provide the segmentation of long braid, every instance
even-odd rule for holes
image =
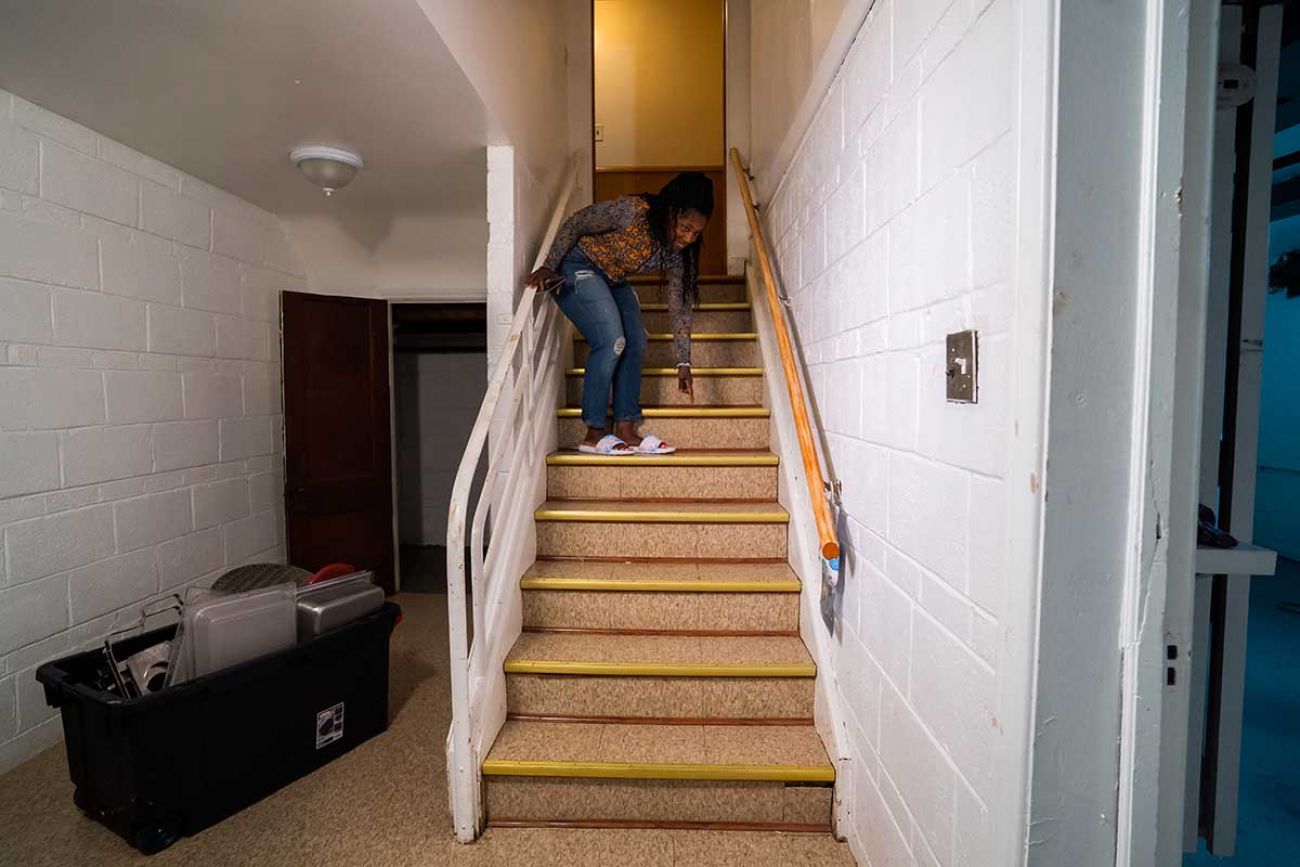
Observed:
[[[664,304],[666,300],[667,274],[667,261],[670,251],[669,245],[666,239],[670,233],[666,227],[661,234],[652,233],[659,247],[659,276],[658,299],[660,304]],[[665,217],[670,227],[675,218],[675,213],[670,208]]]
[[[699,266],[699,260],[702,244],[702,237],[682,251],[683,259],[683,283],[682,287],[683,301],[687,306],[694,308],[698,306],[699,302],[698,276]]]
[[[702,239],[695,242],[681,251],[683,273],[682,278],[681,299],[685,305],[698,310],[699,300],[698,276],[700,251]],[[659,247],[659,275],[658,298],[661,305],[666,302],[667,274],[667,261],[671,253],[670,247],[660,242]]]

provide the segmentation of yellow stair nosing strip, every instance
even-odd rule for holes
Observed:
[[[547,466],[655,466],[732,467],[778,467],[779,457],[774,454],[737,455],[703,454],[684,454],[680,453],[665,455],[630,455],[612,456],[581,453],[564,453],[547,455],[546,462]]]
[[[757,332],[723,332],[717,333],[707,332],[691,333],[690,337],[691,341],[752,341],[757,340]],[[651,341],[667,341],[675,339],[675,335],[671,333],[656,333],[647,333],[647,339]],[[576,342],[587,342],[580,333],[574,337]]]
[[[640,677],[719,677],[742,678],[811,678],[816,676],[816,665],[812,662],[781,664],[749,663],[726,664],[706,663],[655,663],[517,659],[504,662],[504,672],[508,674],[535,674]]]
[[[700,274],[697,279],[699,286],[745,286],[748,276],[744,274],[711,274]],[[628,282],[634,287],[646,286],[651,287],[659,287],[663,281],[657,275],[649,274],[637,274],[628,276]]]
[[[736,512],[692,510],[652,511],[624,511],[589,509],[552,509],[538,508],[534,514],[535,520],[550,521],[620,523],[702,523],[725,524],[756,524],[789,523],[789,515],[785,512]]]
[[[623,763],[605,762],[526,760],[520,759],[489,759],[482,762],[481,771],[486,776],[569,777],[576,778],[663,780],[790,782],[835,782],[835,768],[832,764],[804,765],[760,765]]]
[[[753,309],[748,301],[738,302],[704,302],[693,308],[697,312],[710,312],[741,311]],[[641,311],[646,312],[668,312],[668,304],[655,302],[641,305]]]
[[[688,418],[692,417],[703,418],[770,418],[770,408],[759,406],[724,406],[706,407],[678,406],[661,406],[659,407],[642,407],[642,414],[649,418]],[[557,409],[557,416],[561,418],[580,418],[583,410],[579,407],[562,407]]]
[[[706,376],[763,376],[764,370],[760,367],[700,367],[692,369],[693,375],[697,377]],[[677,368],[652,367],[642,369],[642,376],[677,376]],[[566,369],[566,376],[584,376],[586,371],[585,366]]]
[[[764,581],[726,581],[662,579],[658,580],[646,580],[594,579],[550,577],[521,578],[521,589],[527,591],[657,592],[760,593],[799,593],[802,585],[796,580]]]

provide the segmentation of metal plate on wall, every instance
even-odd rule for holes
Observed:
[[[947,379],[946,396],[949,402],[970,403],[977,403],[977,378],[978,336],[976,331],[969,330],[947,335],[946,344],[946,375]]]

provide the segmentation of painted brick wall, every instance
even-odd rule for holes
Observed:
[[[829,442],[832,469],[843,482],[847,532],[843,621],[832,672],[848,722],[850,841],[862,864],[982,865],[995,781],[998,638],[1004,476],[1010,415],[1008,388],[1016,153],[1013,1],[1007,0],[877,0],[765,214]],[[980,392],[977,406],[945,402],[944,335],[967,327],[980,333]]]
[[[283,560],[283,538],[278,290],[305,288],[299,263],[274,216],[2,90],[0,95],[0,546],[0,773],[60,738],[60,725],[33,678],[37,664],[99,642],[108,631],[135,620],[142,600],[213,577],[227,567],[253,560]]]

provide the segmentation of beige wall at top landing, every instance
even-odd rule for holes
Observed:
[[[595,123],[604,125],[604,141],[597,144],[597,166],[643,166],[722,165],[723,159],[723,0],[595,0]]]
[[[755,0],[751,4],[751,20],[752,164],[754,172],[766,174],[810,85],[814,73],[848,0]]]

